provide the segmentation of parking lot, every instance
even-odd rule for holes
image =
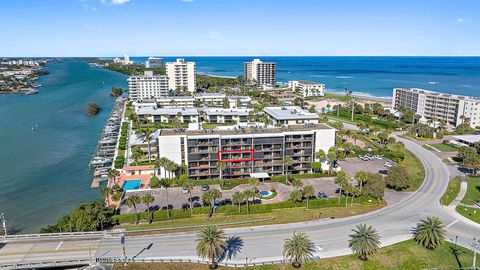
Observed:
[[[344,172],[353,177],[357,172],[361,171],[365,171],[373,173],[379,173],[385,175],[388,168],[384,166],[385,162],[389,162],[395,164],[391,160],[383,158],[381,159],[375,159],[367,161],[362,160],[357,157],[353,158],[348,158],[343,161],[339,161],[339,164]]]

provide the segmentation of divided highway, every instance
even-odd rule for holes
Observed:
[[[282,245],[285,238],[290,237],[293,232],[306,232],[318,246],[317,257],[322,258],[343,255],[351,253],[347,243],[352,228],[359,224],[365,223],[373,226],[379,231],[383,246],[402,241],[411,237],[411,230],[419,220],[428,215],[439,216],[447,226],[448,239],[454,239],[458,236],[458,243],[463,246],[468,247],[473,237],[480,237],[480,225],[472,222],[464,221],[455,213],[440,205],[439,200],[446,188],[450,177],[450,172],[443,162],[432,153],[411,141],[397,138],[405,143],[406,148],[419,158],[424,165],[426,173],[426,178],[419,190],[400,202],[367,214],[341,219],[305,222],[299,223],[226,229],[227,236],[239,236],[243,241],[243,246],[231,257],[224,260],[231,263],[262,262],[282,259]],[[107,237],[100,240],[80,240],[64,241],[59,248],[59,241],[41,241],[36,243],[16,242],[7,243],[2,247],[0,243],[0,264],[31,261],[39,258],[64,259],[69,257],[89,259],[92,248],[96,249],[95,258],[109,257],[120,258],[122,253],[119,237]],[[132,237],[126,237],[126,253],[128,258],[143,259],[154,258],[177,259],[197,259],[194,245],[195,233],[180,233],[167,235]]]

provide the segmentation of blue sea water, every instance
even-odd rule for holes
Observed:
[[[43,85],[38,95],[0,95],[0,211],[5,213],[8,225],[20,232],[38,232],[40,227],[53,223],[80,202],[99,198],[99,191],[90,189],[91,177],[88,173],[88,164],[115,100],[109,96],[112,86],[126,87],[126,76],[115,72],[91,67],[86,63],[78,62],[51,63],[46,69],[51,74],[39,78],[38,82]],[[84,112],[88,103],[94,101],[101,105],[102,110],[96,117],[87,117]],[[33,129],[38,124],[38,128]]]
[[[82,62],[61,62],[50,64],[47,69],[51,74],[39,78],[39,83],[43,85],[38,95],[31,96],[19,95],[0,95],[0,212],[5,212],[9,225],[19,232],[37,232],[40,227],[51,224],[81,201],[99,198],[99,191],[90,189],[91,176],[87,173],[87,165],[103,128],[114,101],[109,95],[112,86],[126,87],[126,76],[121,74],[98,68],[93,68]],[[346,87],[359,94],[388,97],[392,95],[392,87],[420,87],[433,90],[476,96],[480,96],[480,57],[258,57],[264,60],[277,62],[278,80],[283,83],[292,80],[308,80],[325,83],[328,89],[341,92]],[[196,62],[198,72],[211,75],[235,77],[243,74],[243,62],[250,61],[255,57],[183,57],[187,60]],[[89,101],[99,102],[103,109],[97,117],[88,117],[83,113]],[[147,57],[132,57],[133,61],[144,62]],[[166,61],[173,61],[176,57],[166,57]],[[38,124],[36,131],[30,129]]]
[[[220,76],[236,77],[243,74],[243,62],[250,61],[254,58],[259,58],[265,61],[273,61],[277,63],[277,81],[286,83],[290,80],[306,80],[325,83],[327,89],[333,92],[342,92],[346,87],[358,95],[368,95],[380,97],[391,97],[393,87],[415,87],[451,93],[476,96],[480,96],[480,57],[262,57],[182,57],[189,61],[195,61],[198,73]],[[135,62],[145,62],[148,57],[130,57]],[[165,61],[174,61],[176,57],[165,57]]]

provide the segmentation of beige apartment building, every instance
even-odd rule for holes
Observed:
[[[167,62],[165,66],[166,66],[166,74],[169,79],[169,88],[172,90],[186,90],[191,93],[194,93],[196,89],[196,81],[195,77],[196,73],[196,69],[195,62],[187,62],[183,59],[177,59],[176,62]]]

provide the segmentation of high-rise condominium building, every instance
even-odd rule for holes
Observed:
[[[129,92],[129,98],[133,100],[137,100],[157,98],[168,95],[169,91],[169,81],[167,75],[154,75],[152,71],[145,71],[144,75],[131,76],[128,78]]]
[[[187,62],[183,59],[177,59],[176,62],[166,62],[166,73],[169,79],[169,86],[171,90],[186,90],[192,93],[195,92],[196,87],[195,85],[196,81],[195,79],[196,71],[195,62]]]
[[[222,178],[228,179],[253,177],[258,178],[266,178],[276,175],[284,174],[286,170],[283,160],[287,156],[293,158],[293,163],[288,169],[288,173],[299,174],[311,172],[311,162],[315,160],[315,152],[321,149],[327,153],[330,147],[335,146],[335,129],[320,124],[312,125],[293,125],[287,129],[278,127],[272,128],[248,128],[241,130],[217,130],[212,134],[208,134],[203,131],[187,130],[183,131],[164,129],[160,130],[157,144],[159,157],[165,157],[179,164],[187,164],[187,174],[192,179],[218,179],[222,173]],[[218,163],[223,163],[227,165],[225,171],[219,172]]]
[[[149,57],[145,63],[145,67],[148,68],[158,68],[163,67],[164,63],[164,62],[163,58],[151,57]]]
[[[457,126],[468,121],[471,127],[475,127],[480,126],[480,98],[458,95],[442,93],[416,88],[393,88],[393,94],[392,107],[397,108],[404,107],[412,111],[429,119],[438,120],[443,120],[452,125]]]
[[[252,83],[258,86],[271,85],[276,85],[276,63],[272,62],[263,62],[259,59],[255,59],[251,62],[244,62],[244,77],[247,81]]]

